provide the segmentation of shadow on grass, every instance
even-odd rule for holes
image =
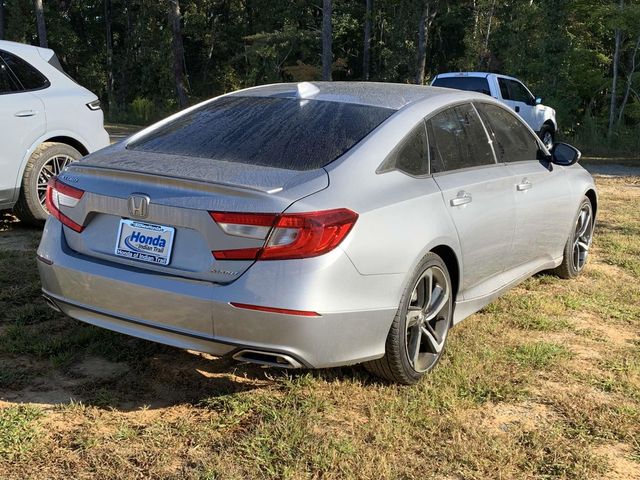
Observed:
[[[362,368],[350,367],[322,370],[286,370],[239,363],[229,358],[220,358],[194,352],[189,352],[125,336],[80,323],[55,313],[54,319],[25,325],[0,323],[0,399],[14,403],[33,403],[45,405],[79,402],[95,407],[125,411],[162,408],[182,404],[198,405],[204,401],[228,396],[257,389],[276,388],[284,382],[304,383],[305,379],[321,380],[329,383],[349,381],[368,383],[373,382]],[[50,332],[45,341],[37,330]],[[15,343],[16,328],[23,340]]]
[[[49,308],[42,299],[33,246],[22,248],[20,237],[23,231],[34,236],[39,230],[25,227],[6,219],[13,230],[2,235],[16,241],[7,248],[0,248],[0,361],[0,400],[14,403],[59,404],[79,402],[89,405],[126,411],[147,407],[160,408],[177,404],[199,404],[203,399],[226,396],[255,389],[276,386],[283,380],[309,375],[308,371],[294,372],[239,363],[230,359],[184,351],[112,332],[79,322]],[[358,374],[357,370],[346,368],[311,373],[316,378],[320,377],[328,382],[341,381]]]

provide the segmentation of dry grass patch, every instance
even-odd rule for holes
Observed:
[[[310,372],[286,372],[258,368],[139,341],[75,322],[47,309],[40,299],[32,247],[26,251],[0,249],[0,459],[0,478],[170,478],[183,479],[270,478],[543,479],[638,478],[640,455],[640,193],[635,178],[599,178],[600,208],[593,255],[583,277],[567,282],[546,274],[536,275],[453,330],[442,363],[418,385],[408,388],[378,382],[359,367]]]

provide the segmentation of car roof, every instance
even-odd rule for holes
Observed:
[[[47,62],[54,54],[53,50],[47,48],[43,48],[31,45],[9,41],[0,40],[0,49],[4,50],[22,57],[33,59],[38,58]]]
[[[242,90],[227,95],[234,96],[246,96],[292,98],[359,104],[397,110],[414,103],[426,100],[445,100],[446,96],[455,99],[470,99],[477,98],[481,95],[473,92],[457,91],[444,88],[416,85],[393,83],[367,82],[302,82],[298,83],[285,83],[265,85]]]

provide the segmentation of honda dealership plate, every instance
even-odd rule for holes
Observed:
[[[150,224],[138,221],[122,219],[120,223],[118,238],[115,251],[116,255],[154,264],[165,265],[169,265],[171,254],[175,229],[172,227]]]

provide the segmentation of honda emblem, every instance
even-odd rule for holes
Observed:
[[[128,209],[131,216],[139,218],[146,218],[148,214],[148,209],[150,201],[150,197],[146,195],[142,194],[132,194],[128,200]]]

